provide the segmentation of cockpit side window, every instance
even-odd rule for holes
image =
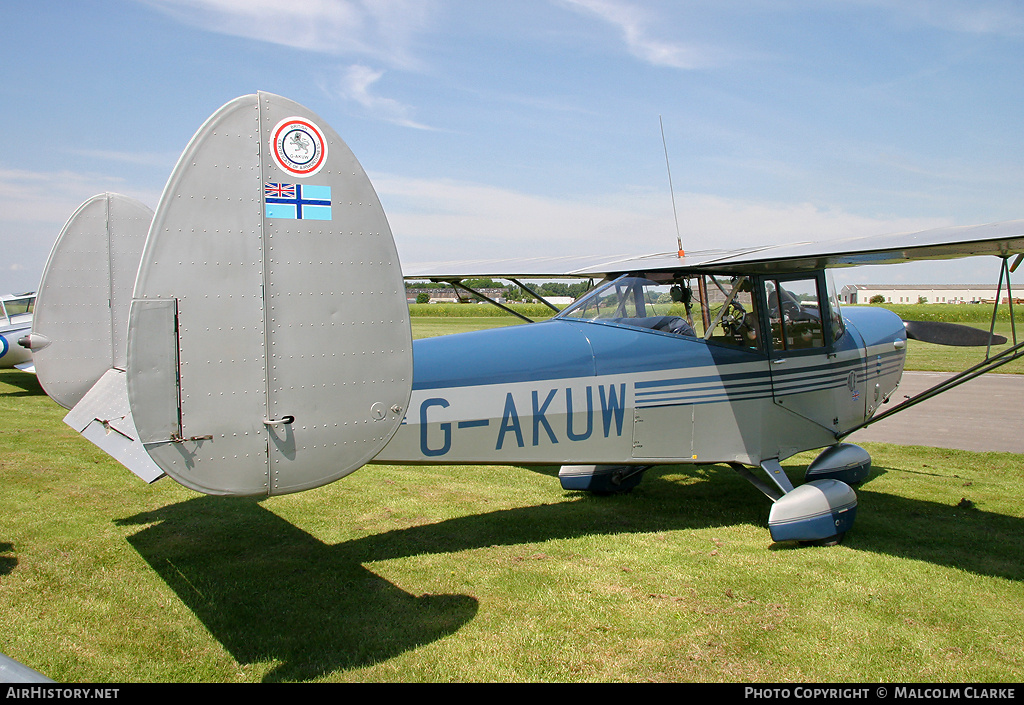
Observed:
[[[0,300],[0,315],[9,322],[16,316],[33,313],[35,298],[34,296],[24,296],[17,298],[13,297]]]
[[[755,288],[752,280],[743,274],[734,276],[715,274],[709,274],[700,276],[702,310],[704,315],[706,332],[704,336],[708,342],[751,349],[761,349],[760,323],[754,294]]]
[[[832,275],[831,270],[826,270],[825,275],[829,306],[831,325],[831,338],[833,342],[837,341],[845,334],[845,328],[840,306],[840,297]]]
[[[826,347],[825,331],[821,315],[821,302],[818,277],[794,279],[767,279],[763,283],[770,333],[771,348],[775,351],[786,351]]]

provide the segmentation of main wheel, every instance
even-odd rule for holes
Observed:
[[[807,546],[819,546],[826,547],[839,545],[843,540],[845,536],[845,532],[842,532],[827,538],[807,541],[799,541],[800,545]]]

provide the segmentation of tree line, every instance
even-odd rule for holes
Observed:
[[[488,278],[475,278],[461,281],[465,286],[474,290],[485,291],[491,293],[500,291],[505,301],[532,301],[534,296],[516,285],[511,283],[507,284]],[[557,282],[548,282],[541,284],[526,284],[531,290],[544,297],[568,297],[577,298],[590,289],[590,281],[580,281],[575,283]],[[443,282],[410,282],[406,284],[407,293],[418,292],[416,296],[418,302],[424,297],[429,301],[431,290],[451,289],[453,285]]]

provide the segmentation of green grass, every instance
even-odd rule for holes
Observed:
[[[728,468],[709,466],[658,468],[628,497],[596,498],[560,490],[553,468],[373,466],[317,491],[259,501],[203,497],[165,480],[148,487],[60,422],[64,412],[46,398],[31,375],[2,371],[0,388],[0,606],[7,617],[0,650],[60,681],[691,681],[1019,681],[1024,673],[1024,630],[1014,616],[1024,607],[1021,497],[1024,487],[1022,456],[870,445],[876,470],[861,490],[858,525],[838,549],[800,549],[769,543],[766,501]],[[484,307],[460,306],[474,316],[457,316],[435,306],[412,318],[415,338],[520,323],[514,316],[479,316]],[[908,369],[957,369],[972,360],[962,351],[910,341]],[[911,306],[905,317],[925,321],[929,306]],[[796,480],[810,455],[786,463]]]
[[[454,318],[440,317],[427,317],[422,316],[411,318],[413,335],[414,339],[459,333],[522,324],[522,320],[512,316],[494,317],[458,317]]]
[[[877,307],[885,308],[894,312],[905,320],[936,321],[977,325],[987,330],[991,322],[992,314],[992,304],[881,304]],[[997,322],[1003,322],[1009,324],[1009,306],[1000,304],[997,314]],[[1016,304],[1014,308],[1015,317],[1018,330],[1024,323],[1024,308]]]
[[[985,360],[986,347],[957,347],[940,345],[914,340],[908,340],[907,346],[906,369],[923,371],[956,372],[969,368]],[[1012,343],[1009,325],[996,323],[995,332],[1007,338],[1007,343],[993,346],[990,355],[995,355],[1011,347]],[[1024,359],[1007,363],[995,370],[1000,373],[1024,373]],[[1018,341],[1024,340],[1024,328],[1018,327]],[[988,325],[974,326],[988,331]]]
[[[674,466],[652,470],[633,494],[604,498],[560,490],[555,468],[370,466],[319,490],[260,501],[200,496],[165,479],[149,487],[62,424],[63,411],[44,396],[33,376],[0,371],[0,605],[4,617],[0,651],[64,682],[205,681],[778,681],[1019,682],[1024,674],[1024,535],[1024,456],[870,445],[876,468],[861,489],[858,523],[839,548],[773,546],[766,528],[769,502],[725,466]],[[784,463],[796,481],[813,453]]]

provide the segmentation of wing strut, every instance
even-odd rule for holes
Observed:
[[[557,313],[561,312],[558,308],[546,300],[545,298],[526,286],[516,279],[510,278],[509,281],[535,297],[539,301]]]
[[[512,315],[517,317],[528,323],[534,322],[533,320],[522,314],[467,286],[462,284],[461,280],[456,280],[430,280],[436,282],[443,281],[452,285],[453,287],[464,290],[490,303]]]
[[[745,275],[738,278],[731,292],[727,292],[713,275],[711,279],[726,297],[713,323],[707,329],[705,336],[705,340],[710,340],[714,330],[720,323],[724,317],[743,283],[748,279]]]
[[[529,323],[536,322],[528,317],[500,303],[480,292],[462,283],[461,279],[430,279],[434,282],[443,282],[449,284],[458,289],[461,289],[492,304],[500,309]],[[515,278],[508,277],[507,280],[511,282],[534,297],[557,314],[561,310],[549,302],[542,296],[523,284]]]
[[[1011,288],[1010,277],[1011,272],[1014,271],[1021,261],[1021,255],[1018,255],[1012,267],[1009,266],[1007,257],[1002,257],[1002,265],[1000,271],[1000,276],[993,308],[993,312],[990,327],[990,339],[986,354],[986,358],[988,358],[991,350],[991,345],[1002,287],[1003,279],[1005,275],[1012,338],[1013,344],[1017,344],[1013,307],[1013,297]]]

